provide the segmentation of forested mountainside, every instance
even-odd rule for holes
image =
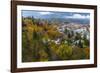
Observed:
[[[89,59],[90,57],[90,47],[89,49],[90,43],[90,32],[89,28],[90,28],[89,24],[86,23],[88,22],[81,23],[79,22],[77,23],[73,21],[71,23],[71,20],[67,20],[59,19],[61,20],[55,19],[37,19],[33,17],[22,17],[22,62],[31,62],[48,61],[55,61],[68,60],[72,60]]]

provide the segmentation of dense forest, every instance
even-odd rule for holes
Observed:
[[[78,28],[77,28],[74,26],[75,24],[72,26],[71,27],[69,22],[65,22],[65,24],[62,24],[58,22],[45,20],[43,19],[36,19],[33,17],[22,17],[22,62],[32,62],[49,61],[55,61],[70,60],[74,60],[89,59],[90,57],[89,38],[87,38],[87,33],[89,33],[89,29],[87,28],[90,28],[86,26],[78,25],[77,23]],[[78,31],[79,30],[76,30],[80,28],[82,29],[85,28],[88,30],[83,30],[82,32]],[[61,26],[67,26],[65,27],[61,28],[63,27]]]

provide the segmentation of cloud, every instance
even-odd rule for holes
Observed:
[[[91,17],[88,15],[84,15],[78,14],[74,14],[71,16],[65,16],[65,18],[69,18],[78,19],[89,19]]]
[[[52,14],[54,13],[48,12],[39,12],[39,14],[43,15],[47,15]]]

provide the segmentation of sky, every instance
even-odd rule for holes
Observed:
[[[41,11],[27,10],[22,10],[22,16],[25,17],[31,17],[29,16],[33,17],[32,16],[35,18],[65,18],[68,19],[66,18],[77,19],[90,19],[90,13],[85,13],[71,12],[61,12],[47,11]]]

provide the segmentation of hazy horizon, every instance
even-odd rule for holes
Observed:
[[[33,15],[34,18],[45,19],[66,19],[70,21],[78,23],[83,23],[81,24],[85,23],[83,24],[89,24],[90,22],[90,13],[85,13],[71,12],[62,12],[48,11],[43,11],[29,10],[22,10],[22,16],[25,17],[32,17]]]

